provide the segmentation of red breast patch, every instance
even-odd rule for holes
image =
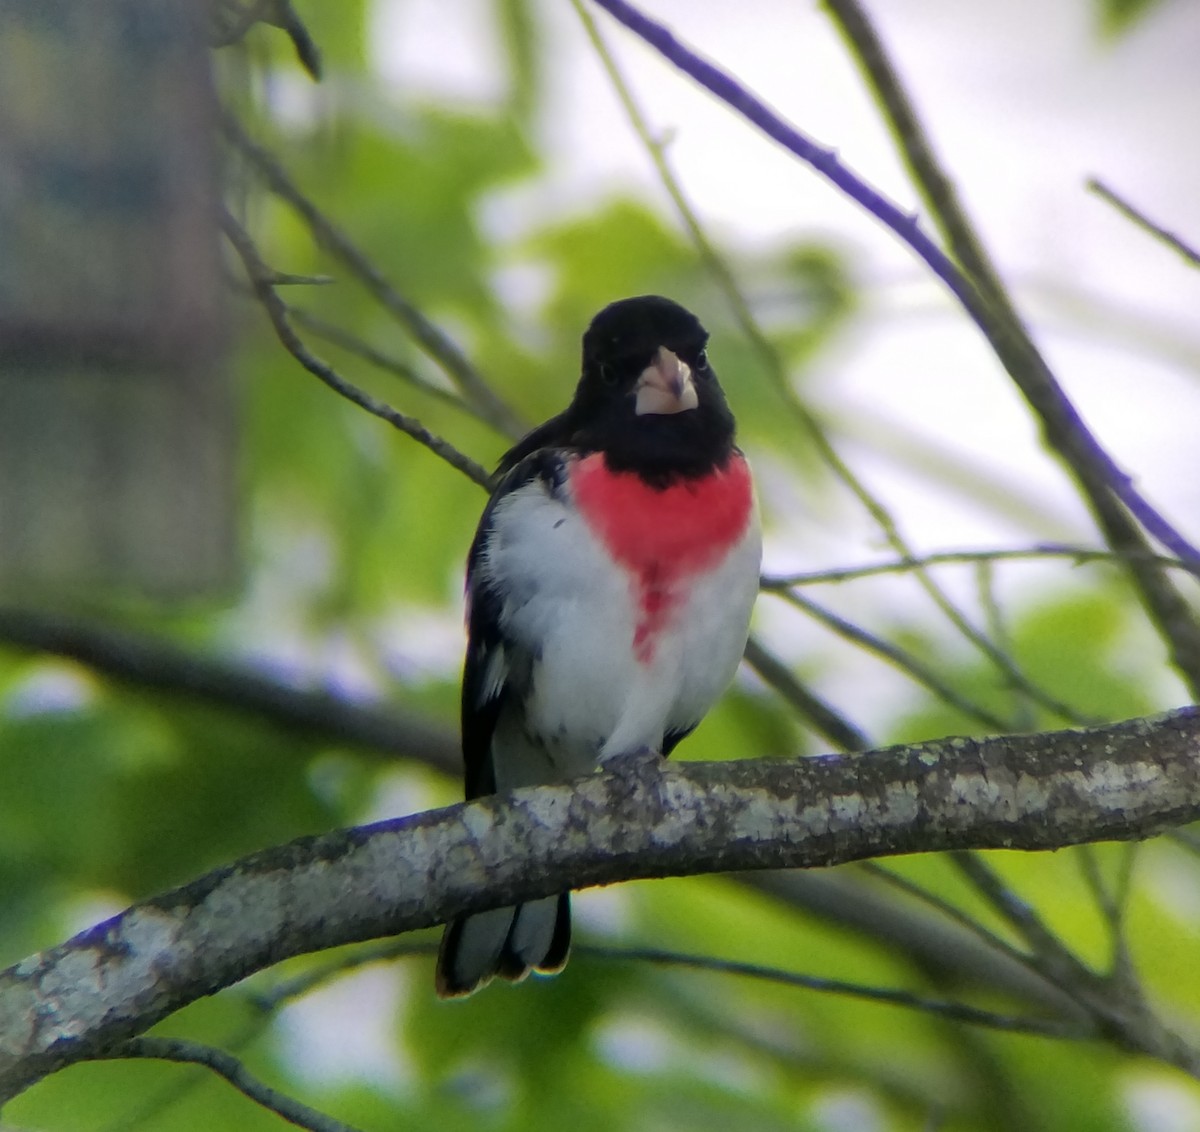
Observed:
[[[633,642],[636,659],[647,664],[653,659],[656,635],[665,627],[682,596],[682,581],[717,564],[742,536],[751,517],[753,504],[750,472],[745,458],[735,452],[725,464],[704,477],[680,481],[662,489],[653,488],[634,473],[610,471],[599,453],[575,462],[570,472],[570,485],[579,510],[617,563],[632,572],[640,612]]]

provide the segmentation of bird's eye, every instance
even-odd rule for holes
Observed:
[[[604,385],[611,386],[616,383],[617,377],[615,368],[612,364],[605,362],[600,362],[598,367],[599,377]]]
[[[706,349],[701,349],[696,356],[694,369],[698,372],[706,372],[709,368],[709,361]]]

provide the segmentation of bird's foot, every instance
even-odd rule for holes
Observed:
[[[632,776],[641,776],[649,772],[658,773],[662,768],[663,757],[660,751],[646,745],[632,750],[619,752],[609,755],[602,760],[602,769],[627,777]]]

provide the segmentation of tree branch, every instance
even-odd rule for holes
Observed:
[[[1199,575],[1197,553],[1136,491],[1129,477],[1118,468],[1085,426],[1033,342],[988,253],[970,221],[951,180],[940,165],[915,110],[871,22],[857,0],[826,0],[826,5],[878,101],[895,138],[900,155],[946,241],[982,300],[977,313],[967,307],[1013,380],[1041,420],[1046,439],[1070,467],[1112,549],[1130,556],[1129,569],[1144,603],[1171,650],[1173,660],[1195,695],[1200,698],[1200,625],[1165,571],[1144,555],[1149,548],[1137,524],[1183,560],[1191,573]]]
[[[871,746],[865,732],[802,682],[782,660],[764,646],[759,638],[752,634],[745,645],[744,659],[764,683],[777,693],[810,727],[841,751],[864,751]]]
[[[760,589],[775,592],[798,586],[838,583],[940,565],[974,565],[1061,558],[1068,559],[1075,565],[1097,563],[1122,567],[1132,558],[1146,559],[1165,567],[1187,569],[1187,564],[1178,559],[1154,554],[1150,551],[1123,554],[1112,550],[1056,544],[1040,544],[1025,548],[1006,548],[986,550],[933,552],[913,558],[903,557],[890,561],[855,567],[836,568],[783,575],[764,575],[760,580]]]
[[[73,659],[103,674],[144,689],[160,690],[210,703],[222,709],[251,713],[290,731],[387,754],[416,759],[457,778],[460,773],[460,753],[456,736],[431,720],[382,705],[348,701],[325,689],[294,688],[252,667],[190,652],[155,637],[73,617],[0,606],[0,645]]]
[[[354,1128],[304,1104],[285,1093],[271,1088],[251,1074],[240,1060],[226,1051],[199,1043],[176,1038],[133,1038],[110,1056],[127,1059],[152,1059],[204,1066],[223,1078],[252,1101],[275,1113],[290,1123],[313,1132],[357,1132]]]
[[[276,277],[263,261],[250,237],[229,212],[224,211],[221,218],[223,231],[241,260],[255,295],[265,310],[282,345],[308,371],[341,396],[409,436],[481,486],[489,487],[491,477],[484,468],[441,437],[433,433],[414,418],[373,397],[348,381],[329,365],[311,353],[292,327],[289,309],[275,291]]]
[[[302,192],[275,156],[252,139],[232,114],[223,112],[220,125],[226,138],[256,170],[270,190],[293,209],[309,228],[315,240],[355,275],[384,309],[388,311],[428,356],[437,363],[462,393],[497,431],[510,438],[520,437],[528,428],[519,416],[497,393],[452,339],[397,290],[359,247]]]
[[[1200,553],[1136,491],[1130,476],[1120,469],[1089,431],[1010,308],[1001,309],[984,273],[967,276],[921,228],[916,217],[903,211],[843,165],[834,152],[817,145],[722,70],[687,48],[667,27],[651,19],[624,0],[593,0],[682,71],[733,109],[764,134],[801,159],[880,220],[913,251],[948,288],[975,323],[1042,422],[1047,440],[1069,465],[1093,506],[1111,491],[1148,531],[1200,577]]]
[[[162,896],[152,898],[0,974],[0,1102],[67,1064],[113,1054],[122,1043],[184,1005],[286,957],[437,924],[453,916],[583,887],[638,878],[770,868],[815,867],[880,855],[971,848],[1049,849],[1092,840],[1137,840],[1200,818],[1200,708],[1096,729],[983,739],[952,739],[851,757],[679,764],[629,758],[613,770],[565,784],[528,789],[267,849]],[[1107,1016],[1108,1031],[1126,1044],[1200,1076],[1200,1055],[1151,1018]]]
[[[1200,268],[1200,252],[1181,238],[1155,222],[1139,209],[1098,178],[1088,178],[1087,188],[1110,204],[1126,218],[1177,253],[1191,266]]]
[[[965,913],[893,871],[871,862],[819,871],[767,871],[739,876],[740,882],[819,919],[860,935],[892,958],[906,958],[939,988],[962,990],[985,987],[1023,1001],[1041,1011],[1080,1024],[1088,1015],[1057,985],[1036,972],[1021,951],[990,932]],[[880,881],[892,885],[901,896],[889,892]]]
[[[767,966],[652,948],[618,948],[586,946],[579,949],[582,954],[601,959],[633,962],[706,971],[749,978],[789,987],[843,996],[908,1008],[946,1019],[980,1027],[1068,1040],[1080,1040],[1096,1036],[1086,1024],[1054,1018],[1004,1014],[953,1001],[934,999],[903,990],[872,986],[810,975]]]
[[[252,0],[242,5],[235,0],[220,0],[212,13],[213,27],[210,43],[215,48],[227,47],[241,42],[256,23],[263,22],[284,30],[291,40],[299,62],[314,81],[320,81],[322,68],[320,51],[308,30],[294,9],[291,0]]]

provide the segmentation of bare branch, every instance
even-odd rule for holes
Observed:
[[[421,761],[456,777],[459,773],[459,750],[456,736],[431,720],[380,705],[348,701],[327,690],[291,687],[248,665],[219,660],[185,650],[155,637],[63,615],[0,606],[0,645],[73,659],[117,680],[213,703],[220,708],[252,713],[276,725],[315,738]]]
[[[275,1113],[293,1125],[315,1132],[356,1132],[354,1127],[332,1118],[265,1084],[249,1073],[239,1059],[220,1049],[183,1039],[142,1037],[130,1039],[107,1056],[122,1059],[155,1059],[204,1066],[216,1073],[254,1102]]]
[[[1086,428],[1031,339],[988,254],[959,201],[952,182],[941,167],[896,72],[873,26],[857,0],[827,0],[827,6],[883,109],[909,171],[946,240],[981,297],[977,309],[965,304],[1005,367],[1043,423],[1046,438],[1072,470],[1111,548],[1130,556],[1149,549],[1131,517],[1197,574],[1197,551],[1138,494],[1128,476],[1120,470]],[[1200,624],[1163,570],[1148,559],[1130,557],[1129,570],[1163,638],[1168,642],[1174,663],[1188,681],[1194,696],[1200,697]]]
[[[526,424],[499,396],[457,345],[391,284],[363,251],[311,201],[305,196],[273,154],[250,138],[238,121],[228,112],[221,119],[226,138],[254,167],[272,192],[288,203],[309,227],[315,240],[354,273],[378,302],[401,324],[430,358],[436,362],[493,427],[510,438],[520,437],[526,430]]]
[[[1127,991],[1137,985],[1137,976],[1125,931],[1125,917],[1132,873],[1132,861],[1137,849],[1136,845],[1123,846],[1118,882],[1112,891],[1105,882],[1095,846],[1089,844],[1078,847],[1077,852],[1082,874],[1108,930],[1111,955],[1107,974]]]
[[[992,952],[1033,971],[1033,964],[1029,962],[1029,957],[1019,948],[991,930],[981,921],[941,895],[877,861],[868,860],[858,863],[857,868],[866,875],[877,878],[896,890],[918,901],[970,934]]]
[[[935,670],[910,652],[864,629],[829,609],[793,590],[785,590],[778,592],[785,600],[844,639],[885,660],[948,705],[988,727],[1001,731],[1009,729],[1011,724],[982,705],[967,698],[939,676]]]
[[[983,987],[1027,1003],[1041,1012],[1081,1024],[1088,1016],[1071,998],[1037,972],[1020,950],[995,935],[963,911],[895,871],[872,860],[834,869],[774,871],[740,874],[736,880],[809,915],[860,935],[891,958],[907,958],[920,973],[940,987]],[[899,895],[888,892],[878,880],[894,888]]]
[[[430,381],[415,368],[399,358],[386,353],[341,327],[301,308],[290,306],[289,313],[293,322],[307,330],[310,334],[355,356],[384,372],[397,377],[424,394],[487,423],[481,411],[471,403],[466,401],[457,393]]]
[[[1076,968],[1071,973],[1077,976],[1083,969],[1077,959],[1044,922],[1031,905],[1017,896],[1002,879],[978,854],[967,851],[956,851],[950,858],[975,889],[992,907],[1029,945],[1038,956]]]
[[[990,847],[1045,849],[1094,840],[1137,840],[1200,818],[1200,708],[1088,731],[943,741],[855,756],[685,764],[627,758],[615,769],[564,785],[536,787],[266,850],[125,912],[0,974],[0,1100],[69,1063],[110,1055],[116,1046],[184,1005],[289,956],[442,923],[451,916],[537,898],[573,888],[646,877],[824,865],[888,854]],[[1096,993],[1087,1002],[1122,1043],[1200,1076],[1200,1055],[1144,1010],[1123,1012]]]
[[[800,586],[841,582],[888,574],[900,573],[919,568],[947,564],[970,564],[1027,561],[1050,558],[1068,558],[1078,564],[1095,563],[1124,566],[1132,559],[1144,559],[1169,568],[1188,569],[1188,564],[1178,559],[1154,554],[1150,551],[1122,553],[1111,550],[1054,544],[1040,544],[1029,548],[936,552],[912,558],[903,558],[865,566],[840,568],[783,575],[764,576],[759,583],[764,590],[775,591]]]
[[[1153,221],[1143,212],[1098,178],[1090,178],[1087,182],[1088,189],[1109,203],[1128,219],[1179,254],[1192,266],[1200,267],[1200,252],[1177,236]]]
[[[281,343],[307,370],[340,395],[411,437],[485,489],[492,478],[483,467],[442,438],[433,433],[415,419],[380,401],[348,381],[330,366],[311,353],[292,327],[287,306],[275,292],[272,272],[262,260],[248,234],[228,212],[223,212],[222,229],[242,261],[255,294],[267,313]]]
[[[902,990],[871,986],[815,976],[754,964],[652,948],[609,948],[588,945],[577,949],[580,954],[608,960],[626,961],[695,969],[740,976],[790,987],[863,999],[874,1002],[906,1007],[949,1020],[992,1029],[1063,1039],[1083,1039],[1096,1037],[1094,1029],[1085,1024],[1048,1018],[1001,1014],[952,1001],[932,999]]]
[[[1095,508],[1098,498],[1112,492],[1154,537],[1200,576],[1200,553],[1136,491],[1128,474],[1121,470],[1093,437],[1027,335],[1002,291],[996,294],[988,283],[988,272],[975,272],[957,245],[954,250],[973,273],[969,279],[920,227],[916,217],[901,210],[841,163],[834,151],[820,147],[781,118],[737,81],[684,46],[665,26],[651,19],[623,0],[593,0],[684,72],[732,108],[763,133],[808,164],[881,221],[919,256],[957,299],[982,332],[1042,422],[1048,439],[1074,472]]]
[[[212,15],[214,26],[210,43],[217,48],[226,47],[240,42],[257,22],[263,22],[284,30],[291,40],[299,62],[313,80],[320,81],[322,68],[320,52],[308,29],[295,11],[291,0],[220,0],[213,7]]]
[[[585,943],[572,946],[572,955],[604,961],[641,963],[678,967],[753,978],[793,988],[840,995],[917,1010],[954,1021],[987,1028],[1075,1040],[1097,1037],[1085,1014],[1077,1013],[1055,1018],[1002,1014],[947,1000],[933,999],[904,990],[872,986],[738,961],[648,947],[612,947]],[[437,942],[390,942],[341,955],[329,963],[282,983],[255,1000],[262,1010],[269,1011],[361,966],[398,959],[437,954]],[[1043,1005],[1059,1006],[1043,999]]]
[[[808,723],[816,732],[843,751],[861,751],[869,748],[870,743],[865,734],[852,722],[800,681],[786,665],[765,647],[757,637],[751,635],[745,648],[744,659],[760,678],[790,705],[801,719]]]

